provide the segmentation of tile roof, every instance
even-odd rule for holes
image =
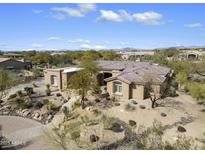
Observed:
[[[123,81],[129,84],[132,83],[143,83],[147,82],[146,79],[147,81],[146,77],[150,77],[153,83],[163,83],[167,77],[166,77],[170,70],[169,68],[146,62],[137,62],[119,61],[98,61],[99,66],[103,69],[106,70],[118,70],[121,72],[115,77],[111,77],[104,80],[106,81],[110,81],[116,79],[122,80]]]
[[[0,62],[4,62],[5,61],[10,60],[10,58],[1,58],[0,56]]]

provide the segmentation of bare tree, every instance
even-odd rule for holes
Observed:
[[[145,89],[145,93],[146,95],[150,100],[152,104],[151,107],[154,108],[156,107],[156,104],[157,100],[161,99],[162,94],[160,90],[161,88],[162,87],[157,87],[161,85],[156,85],[154,81],[155,77],[156,78],[154,74],[147,74],[144,76],[145,86],[144,84]]]

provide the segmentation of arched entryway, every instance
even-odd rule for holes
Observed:
[[[112,77],[112,73],[106,72],[101,72],[103,73],[99,73],[97,76],[97,80],[99,85],[101,86],[106,85],[106,82],[103,80],[110,77]]]

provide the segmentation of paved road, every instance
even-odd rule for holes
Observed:
[[[18,145],[23,143],[27,143],[26,145],[20,148],[21,149],[32,149],[36,150],[45,149],[51,149],[45,142],[45,141],[43,138],[43,131],[45,127],[45,126],[33,120],[28,119],[20,117],[10,116],[0,116],[0,125],[2,125],[2,129],[3,135],[13,142],[14,145]]]

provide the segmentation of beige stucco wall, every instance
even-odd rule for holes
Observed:
[[[72,75],[76,73],[77,72],[71,72],[69,73],[62,73],[62,90],[67,90],[68,88],[69,81]]]
[[[58,88],[59,90],[62,89],[61,79],[62,81],[61,75],[61,71],[59,70],[45,70],[44,73],[45,84],[48,84],[52,87]],[[51,76],[54,75],[57,77],[57,86],[52,85],[51,82]]]
[[[130,89],[132,94],[131,98],[134,99],[139,100],[143,100],[144,98],[144,86],[142,85],[134,85],[134,83],[131,87],[131,89]]]
[[[116,98],[125,99],[130,99],[130,85],[126,83],[119,80],[117,80],[113,81],[107,82],[107,90],[111,97],[115,96]],[[122,84],[122,93],[119,94],[118,92],[118,94],[114,93],[114,83],[117,82]]]

